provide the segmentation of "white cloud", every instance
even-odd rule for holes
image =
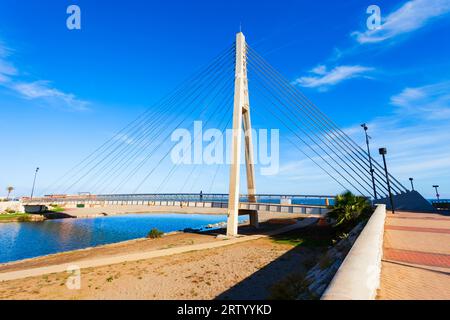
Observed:
[[[326,74],[327,70],[326,66],[324,65],[318,65],[318,66],[312,69],[311,72],[319,75],[322,75]]]
[[[391,97],[391,104],[397,107],[397,113],[404,116],[405,114],[433,120],[448,120],[450,117],[450,81],[441,82],[420,87],[410,88],[406,88],[398,94]]]
[[[362,44],[369,43],[375,43],[384,41],[395,37],[404,34],[414,31],[423,27],[436,18],[444,15],[450,12],[450,0],[412,0],[407,2],[397,10],[391,13],[383,20],[380,28],[373,30],[368,30],[364,32],[353,32],[352,35],[355,36],[357,41]]]
[[[406,88],[397,94],[391,97],[390,102],[395,108],[391,114],[368,121],[371,148],[374,159],[381,164],[381,159],[378,153],[378,147],[386,147],[388,151],[387,159],[389,170],[405,187],[409,188],[409,177],[413,177],[416,189],[427,198],[432,198],[434,192],[431,186],[438,183],[441,187],[440,192],[443,198],[450,198],[450,148],[446,147],[450,138],[449,122],[450,116],[450,80],[419,87]],[[329,177],[310,160],[305,157],[299,157],[299,153],[295,150],[284,155],[280,163],[280,172],[277,179],[282,187],[293,192],[300,190],[307,192],[320,194],[340,192],[342,188]],[[365,138],[364,133],[358,122],[343,131],[365,150]],[[329,169],[320,157],[312,157],[325,168]],[[334,175],[345,185],[348,185],[332,170],[328,170]],[[307,154],[314,155],[308,148],[301,146]]]
[[[0,74],[0,84],[5,83],[11,80],[10,79],[8,76],[7,76],[1,73]]]
[[[4,59],[8,54],[7,49],[3,47],[0,42],[0,84],[3,83],[10,81],[10,76],[18,75],[17,74],[17,69],[10,63]]]
[[[0,74],[11,76],[17,74],[17,69],[11,64],[6,61],[0,59]]]
[[[390,172],[405,186],[409,187],[409,177],[413,177],[416,189],[426,197],[433,197],[432,184],[441,184],[443,197],[450,198],[450,149],[446,147],[450,138],[450,133],[448,121],[438,121],[428,118],[426,114],[418,121],[408,121],[417,117],[405,112],[401,117],[397,114],[376,118],[368,123],[369,133],[372,138],[371,147],[374,159],[380,162],[378,147],[386,147],[388,151],[387,158]],[[357,124],[345,130],[360,146],[365,146],[364,135],[360,126]]]
[[[373,68],[358,65],[348,66],[349,65],[338,66],[328,72],[326,66],[321,65],[311,70],[311,73],[316,74],[314,75],[301,77],[295,80],[294,83],[304,87],[319,88],[325,88],[330,86],[335,85],[343,81],[354,78],[361,77],[368,72],[373,70]]]
[[[55,104],[57,106],[60,104],[64,104],[64,106],[74,110],[82,111],[87,109],[87,102],[76,98],[73,94],[63,92],[57,89],[51,87],[48,81],[34,81],[36,82],[20,83],[11,84],[11,88],[22,95],[25,99],[43,99]]]
[[[82,111],[87,110],[88,102],[78,99],[74,94],[66,93],[51,86],[49,81],[41,80],[32,82],[19,80],[20,74],[19,70],[7,59],[11,55],[11,50],[0,43],[0,85],[4,87],[12,90],[20,94],[23,98],[31,100],[42,100],[55,107],[78,111]]]

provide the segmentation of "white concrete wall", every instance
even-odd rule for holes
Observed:
[[[377,206],[375,211],[344,260],[328,287],[321,298],[323,300],[371,300],[375,299],[380,283],[381,264],[383,245],[384,228],[386,213],[386,206],[382,204]]]
[[[8,209],[17,211],[18,212],[24,212],[24,208],[23,207],[22,202],[18,201],[8,201],[4,202],[0,202],[0,212],[2,212]]]

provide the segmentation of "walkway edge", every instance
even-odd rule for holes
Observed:
[[[377,294],[377,290],[380,285],[381,263],[383,252],[383,244],[384,228],[386,216],[386,206],[383,204],[379,204],[376,209],[344,260],[328,287],[320,299],[325,300],[374,300]]]
[[[295,224],[284,227],[266,234],[238,237],[224,240],[219,242],[205,243],[194,245],[142,252],[117,256],[81,261],[76,261],[69,263],[49,266],[2,273],[0,273],[0,282],[44,275],[54,273],[66,272],[76,267],[82,269],[136,261],[168,256],[192,251],[196,251],[216,248],[272,236],[278,234],[284,233],[295,229],[307,227],[318,220],[314,218],[307,218]]]

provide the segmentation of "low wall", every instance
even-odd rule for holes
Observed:
[[[380,203],[375,211],[344,260],[328,287],[320,299],[325,300],[370,300],[375,299],[377,290],[380,284],[381,264],[383,245],[384,228],[386,213],[386,206]]]
[[[3,212],[8,209],[10,210],[14,210],[17,212],[24,212],[24,208],[22,202],[18,201],[7,201],[3,202],[4,201],[0,202],[0,212]]]

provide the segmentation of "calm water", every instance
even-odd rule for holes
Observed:
[[[176,214],[127,214],[129,215],[89,218],[50,220],[42,222],[18,223],[0,223],[0,263],[12,261],[66,251],[145,237],[153,227],[165,232],[182,230],[186,228],[202,228],[209,224],[226,221],[226,215]],[[239,216],[240,221],[249,218],[245,216]]]

